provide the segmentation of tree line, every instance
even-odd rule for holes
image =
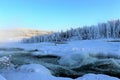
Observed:
[[[100,23],[96,25],[89,26],[85,26],[74,29],[72,28],[66,31],[62,31],[53,33],[52,34],[40,35],[34,36],[30,38],[26,39],[23,39],[22,42],[27,43],[31,43],[46,42],[57,42],[66,41],[74,39],[81,40],[86,40],[99,39],[114,38],[120,38],[120,20],[112,20],[114,21],[109,21],[105,23]]]

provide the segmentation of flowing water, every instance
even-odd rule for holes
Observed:
[[[93,62],[88,62],[90,63],[84,62],[85,64],[80,65],[82,64],[80,63],[83,63],[83,60],[78,61],[78,65],[72,66],[61,65],[59,62],[61,58],[61,57],[53,55],[45,55],[37,56],[33,56],[30,54],[38,50],[35,50],[27,51],[23,49],[17,48],[8,48],[10,49],[5,48],[1,48],[0,51],[1,51],[0,56],[0,57],[4,56],[8,56],[10,57],[10,61],[14,66],[15,70],[16,69],[20,66],[26,64],[36,63],[37,64],[41,64],[43,65],[50,70],[51,70],[52,74],[56,76],[67,77],[76,78],[84,75],[85,74],[90,73],[101,74],[105,74],[116,77],[120,78],[120,58],[115,56],[107,56],[101,55],[103,56],[98,55],[94,56],[95,55],[90,55],[90,60],[95,59]],[[2,70],[3,67],[0,65]],[[87,61],[89,61],[88,59]]]

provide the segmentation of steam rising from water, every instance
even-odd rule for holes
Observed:
[[[0,30],[0,42],[6,41],[10,39],[11,38],[13,34],[12,35],[9,31],[5,30]]]

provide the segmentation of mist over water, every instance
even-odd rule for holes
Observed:
[[[5,30],[0,30],[0,42],[3,42],[8,40],[14,35],[9,32],[10,31]]]

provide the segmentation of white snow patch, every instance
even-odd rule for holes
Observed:
[[[55,77],[51,75],[52,76],[48,75],[43,75],[39,73],[33,73],[35,72],[31,73],[27,73],[17,72],[10,72],[12,73],[7,73],[5,76],[7,80],[74,80],[69,78]]]
[[[29,65],[24,65],[18,68],[18,71],[27,72],[37,72],[41,74],[50,75],[51,75],[51,73],[48,69],[43,66],[39,64],[27,64]]]
[[[87,74],[82,77],[80,77],[74,80],[120,80],[120,79],[114,77],[106,76],[108,75],[99,74],[95,75],[97,74]]]
[[[7,80],[2,76],[0,75],[0,80]]]
[[[47,75],[33,72],[29,73],[25,73],[21,72],[9,71],[11,72],[8,72],[4,74],[1,74],[7,79],[2,79],[4,80],[8,79],[6,80],[120,80],[120,79],[114,77],[106,76],[108,75],[99,74],[95,75],[97,74],[87,74],[81,77],[75,79],[60,77],[55,77],[51,75]],[[2,80],[1,78],[0,80]]]

